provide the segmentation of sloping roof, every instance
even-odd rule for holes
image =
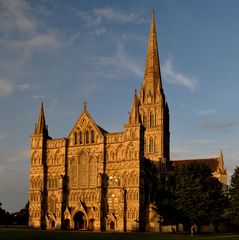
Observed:
[[[172,166],[175,167],[182,165],[186,165],[193,162],[196,162],[204,164],[209,167],[212,171],[212,172],[216,172],[218,170],[219,166],[219,160],[221,160],[217,157],[213,157],[211,158],[194,159],[182,160],[173,160],[172,162]]]

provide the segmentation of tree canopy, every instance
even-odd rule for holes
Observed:
[[[195,223],[199,229],[202,225],[211,223],[215,224],[220,222],[227,199],[222,189],[222,185],[219,180],[213,177],[210,168],[203,164],[195,162],[177,167],[172,173],[164,187],[160,186],[157,199],[156,200],[156,205],[159,213],[166,221],[164,222],[174,224],[175,222],[182,223],[186,226],[188,226]]]
[[[229,198],[230,206],[229,211],[230,221],[234,224],[239,225],[239,167],[237,166],[234,171],[233,176],[232,174],[229,190]]]

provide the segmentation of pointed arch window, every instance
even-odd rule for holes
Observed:
[[[88,155],[84,152],[82,152],[79,157],[78,162],[78,186],[83,188],[88,187],[88,183],[89,165]]]
[[[151,112],[150,115],[150,127],[155,127],[155,117],[154,113]]]
[[[85,134],[85,143],[88,144],[89,142],[89,131],[86,131]]]
[[[49,202],[49,212],[54,213],[56,210],[56,198],[54,197],[50,197]]]
[[[81,130],[79,133],[79,143],[82,144],[83,144],[83,135]]]
[[[95,143],[95,133],[92,129],[91,134],[91,143]]]
[[[74,142],[75,146],[77,144],[77,140],[78,136],[76,131],[74,134]]]
[[[151,137],[149,140],[149,152],[154,152],[154,139]]]

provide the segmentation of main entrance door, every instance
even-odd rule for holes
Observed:
[[[86,221],[84,217],[84,213],[82,212],[77,212],[74,217],[73,219],[74,221],[74,228],[80,230],[86,229],[87,223],[86,225]]]

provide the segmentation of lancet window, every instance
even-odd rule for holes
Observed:
[[[78,135],[76,131],[74,134],[74,140],[75,146],[78,142]]]
[[[151,137],[149,140],[149,152],[152,152],[150,153],[154,152],[154,139]]]
[[[150,127],[155,127],[155,117],[154,113],[150,113]]]
[[[81,130],[79,133],[79,143],[82,144],[83,144],[83,135]]]
[[[91,143],[95,143],[95,134],[93,130],[91,132]]]
[[[88,144],[89,142],[89,131],[86,131],[85,134],[85,143]]]

